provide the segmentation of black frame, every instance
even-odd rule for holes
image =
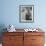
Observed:
[[[33,23],[34,21],[34,5],[19,5],[19,22],[24,23]],[[27,16],[27,17],[24,17],[28,19],[25,19],[23,22],[22,17],[24,18],[23,15],[22,15],[25,11],[22,9],[27,9],[28,11],[29,15],[28,13],[28,16],[26,15],[24,16]],[[29,18],[31,19],[27,18],[30,16],[31,16],[33,16]],[[29,13],[30,10],[32,12]]]

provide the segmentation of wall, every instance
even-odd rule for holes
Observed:
[[[46,27],[46,20],[45,22],[46,18],[46,12],[45,14],[46,10],[46,5],[45,7],[46,1],[42,0],[43,1],[39,0],[1,0],[1,10],[0,21],[0,25],[3,24],[6,26],[10,24],[12,24],[17,28],[25,28],[34,27],[38,27],[39,25],[43,27]],[[33,3],[34,7],[34,23],[20,23],[19,20],[19,5],[32,5]]]

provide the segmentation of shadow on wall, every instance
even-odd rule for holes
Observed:
[[[4,30],[4,28],[6,28],[4,24],[0,24],[0,43],[2,43],[2,38],[3,34],[1,34],[7,30]]]

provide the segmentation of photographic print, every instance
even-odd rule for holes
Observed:
[[[19,21],[22,22],[34,22],[34,5],[20,5],[19,8]]]

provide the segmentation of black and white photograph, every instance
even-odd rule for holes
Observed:
[[[20,20],[19,18],[20,22],[34,22],[34,5],[20,5],[19,8],[19,13],[20,17],[19,15]]]

